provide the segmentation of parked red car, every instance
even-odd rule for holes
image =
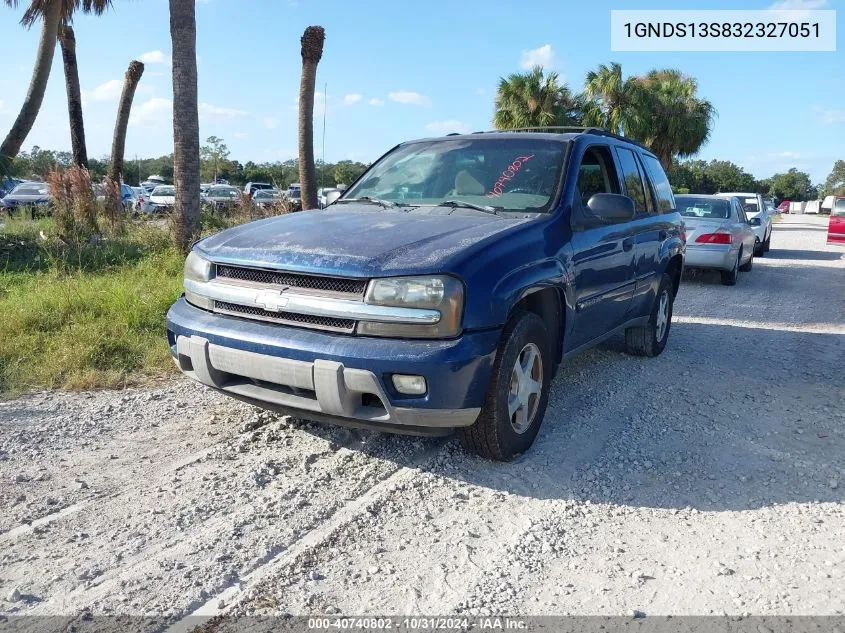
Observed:
[[[783,213],[789,213],[790,203],[791,201],[788,200],[784,200],[779,204],[777,208],[778,212]]]
[[[827,239],[827,243],[833,245],[840,245],[845,246],[845,196],[837,196],[834,202],[829,220],[829,225]]]

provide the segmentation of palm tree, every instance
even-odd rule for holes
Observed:
[[[626,131],[632,137],[646,144],[660,160],[665,169],[669,170],[675,157],[682,158],[695,154],[707,142],[716,112],[715,108],[708,100],[697,97],[697,81],[675,69],[651,70],[646,76],[635,78],[638,88],[634,93],[634,108],[641,114],[634,118]]]
[[[302,65],[299,104],[299,168],[300,174],[302,209],[309,209],[318,208],[316,171],[314,160],[313,137],[313,114],[316,76],[317,66],[322,56],[325,37],[324,27],[319,26],[309,26],[305,30],[301,39],[301,49]]]
[[[33,126],[41,106],[49,77],[60,27],[69,25],[75,12],[79,10],[100,15],[112,4],[111,0],[31,0],[21,20],[23,26],[30,27],[40,19],[42,24],[35,66],[28,90],[20,111],[11,129],[0,146],[0,159],[7,161],[15,157]],[[20,0],[3,0],[7,6],[14,8],[18,6]]]
[[[109,172],[109,178],[117,183],[121,182],[123,172],[125,143],[128,122],[135,93],[138,84],[144,71],[144,64],[137,60],[131,62],[125,75],[125,79],[118,110],[113,139],[112,151]]]
[[[87,168],[88,163],[81,98],[81,94],[76,53],[76,41],[73,29],[69,24],[59,28],[59,42],[61,47],[66,85],[73,160],[77,166]]]
[[[174,225],[174,242],[182,251],[187,251],[200,230],[200,169],[197,79],[195,0],[169,0],[170,12],[170,28],[172,44],[173,122],[174,130],[174,182],[176,190]]]
[[[580,95],[573,96],[568,87],[560,84],[558,74],[554,72],[544,73],[542,66],[536,66],[528,73],[516,73],[504,78],[500,78],[495,102],[494,125],[497,129],[508,129],[528,127],[541,127],[575,125],[580,125],[583,114],[583,101]]]
[[[617,134],[622,134],[631,123],[633,118],[637,115],[632,105],[636,99],[634,94],[638,86],[634,79],[623,80],[621,65],[614,62],[608,66],[603,64],[599,66],[597,70],[589,72],[586,77],[584,94],[588,100],[586,119],[587,124],[603,127]]]

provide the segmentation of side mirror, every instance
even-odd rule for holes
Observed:
[[[763,225],[762,224],[760,217],[756,217],[754,218],[749,219],[748,224],[751,226],[755,226],[755,227]]]
[[[635,208],[634,201],[629,197],[621,194],[597,193],[590,198],[587,203],[587,208],[592,215],[601,222],[598,224],[611,224],[629,221],[635,217]]]
[[[341,196],[341,191],[332,191],[327,194],[325,206],[329,206],[338,200]]]

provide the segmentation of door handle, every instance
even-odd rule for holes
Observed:
[[[632,250],[632,249],[634,245],[634,237],[630,237],[625,239],[622,242],[623,250],[627,252],[628,251]]]

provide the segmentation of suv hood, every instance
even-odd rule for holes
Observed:
[[[451,263],[473,246],[486,239],[522,224],[530,219],[514,219],[475,212],[457,215],[450,209],[386,210],[348,205],[340,209],[299,212],[262,220],[226,230],[201,241],[194,248],[216,263],[269,268],[347,276],[365,276],[449,272]]]

